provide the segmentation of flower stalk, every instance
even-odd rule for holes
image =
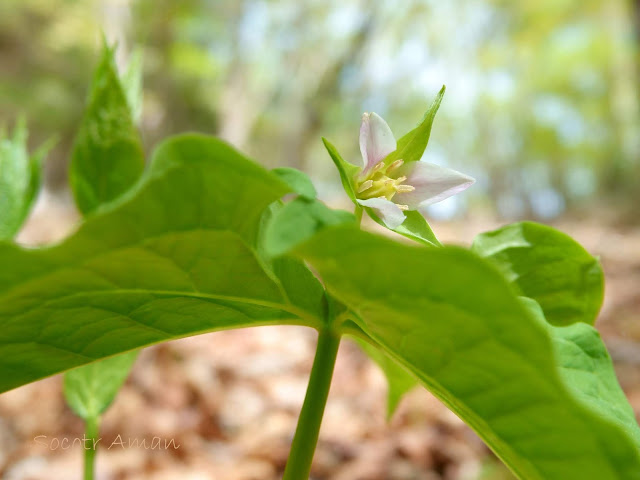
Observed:
[[[327,400],[340,340],[340,336],[328,328],[319,331],[316,353],[305,398],[294,437],[289,457],[284,471],[283,480],[308,480],[313,458],[319,435],[319,431]]]

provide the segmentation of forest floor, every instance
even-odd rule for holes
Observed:
[[[103,420],[96,480],[273,480],[280,479],[305,391],[315,344],[315,331],[296,327],[265,327],[202,335],[151,347],[142,352],[128,380]],[[443,405],[422,388],[408,393],[389,422],[385,418],[386,383],[381,373],[352,342],[345,340],[341,346],[311,477],[316,480],[503,480],[511,478],[474,433]],[[7,480],[72,480],[81,478],[82,451],[78,441],[71,449],[60,444],[83,436],[82,422],[66,407],[61,391],[61,376],[55,376],[0,395],[0,478]],[[584,221],[561,220],[553,225],[572,235],[601,260],[606,274],[605,302],[597,325],[614,359],[619,379],[634,409],[640,416],[640,228],[613,227],[601,218]],[[66,236],[77,217],[63,205],[51,204],[38,208],[19,238],[26,244],[44,244]],[[432,224],[442,241],[468,244],[475,234],[500,226],[496,220],[483,220]]]

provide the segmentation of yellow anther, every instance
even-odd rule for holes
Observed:
[[[371,174],[372,174],[381,170],[384,166],[384,162],[382,161],[380,161],[373,167],[370,173]]]
[[[405,211],[409,210],[409,206],[407,205],[401,204],[397,204],[398,208],[403,211]]]
[[[361,193],[367,190],[373,186],[373,181],[371,180],[367,180],[361,184],[357,191],[357,193]]]
[[[395,183],[398,184],[400,184],[406,180],[407,178],[406,176],[402,176],[395,179]]]
[[[410,185],[397,185],[396,188],[396,192],[401,193],[406,193],[411,192],[415,190],[415,187]]]
[[[404,164],[404,162],[402,159],[398,159],[390,164],[387,168],[387,173],[391,173],[392,172]]]

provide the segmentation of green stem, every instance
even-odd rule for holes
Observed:
[[[84,457],[84,480],[93,480],[94,476],[94,465],[99,429],[99,417],[92,417],[86,420],[85,431],[85,438],[90,441],[85,442],[84,449],[85,452]]]
[[[308,480],[312,461],[319,435],[320,427],[328,395],[338,349],[340,341],[340,337],[328,329],[319,331],[318,343],[315,357],[305,398],[298,422],[289,457],[284,473],[283,480]]]

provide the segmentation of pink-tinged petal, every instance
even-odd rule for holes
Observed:
[[[382,160],[388,155],[396,150],[396,141],[388,125],[380,116],[375,113],[364,113],[362,117],[362,122],[360,130],[360,148],[363,162],[362,166],[365,172]]]
[[[371,208],[375,213],[385,224],[389,229],[394,229],[403,223],[406,217],[400,207],[391,201],[383,197],[373,198],[364,200],[360,199],[357,200],[360,205]]]
[[[393,198],[397,203],[409,205],[409,209],[414,210],[443,200],[464,190],[475,183],[475,179],[469,176],[448,168],[422,161],[418,161],[403,165],[397,174],[407,176],[405,184],[415,187],[415,191],[396,194]]]

